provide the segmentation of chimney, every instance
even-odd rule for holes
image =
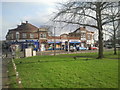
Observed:
[[[28,22],[29,21],[26,21],[26,25]]]
[[[20,25],[17,25],[18,28]]]
[[[87,27],[83,26],[84,29]]]

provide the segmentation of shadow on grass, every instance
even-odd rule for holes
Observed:
[[[15,73],[14,75],[8,75],[8,78],[15,77],[16,77]]]
[[[21,62],[16,63],[16,65],[25,64],[40,63],[44,63],[57,62],[66,62],[77,61],[80,60],[78,61],[83,60],[85,61],[92,60],[92,58],[81,56],[85,58],[83,59],[84,58],[80,59],[79,59],[78,55],[77,58],[75,55],[74,57],[72,56],[71,60],[59,60],[47,61],[43,61],[39,60],[35,62],[25,62],[19,61]]]
[[[17,83],[15,82],[8,84],[9,88],[10,88],[17,85]]]

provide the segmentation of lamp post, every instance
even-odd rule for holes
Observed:
[[[54,57],[56,54],[56,45],[55,34],[55,26],[54,28]]]
[[[69,49],[69,34],[68,37],[68,54],[70,50]]]
[[[39,43],[38,46],[40,52],[40,47],[39,36],[39,28],[38,31],[38,41]]]

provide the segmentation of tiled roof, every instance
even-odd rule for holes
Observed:
[[[26,21],[26,23],[21,23],[21,25],[17,25],[19,26],[13,30],[19,30],[32,31],[37,31],[39,29],[37,27],[31,24]]]
[[[79,37],[70,37],[66,38],[66,37],[54,36],[48,36],[48,39],[79,39]]]

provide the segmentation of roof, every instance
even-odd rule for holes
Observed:
[[[81,27],[79,28],[74,31],[68,34],[76,33],[78,30],[82,31],[80,30],[84,30],[90,33],[95,33],[92,31],[88,30],[84,27]]]
[[[26,21],[26,23],[21,23],[21,25],[18,25],[18,27],[14,29],[11,30],[19,30],[32,31],[37,31],[38,29],[39,28],[31,24]]]

